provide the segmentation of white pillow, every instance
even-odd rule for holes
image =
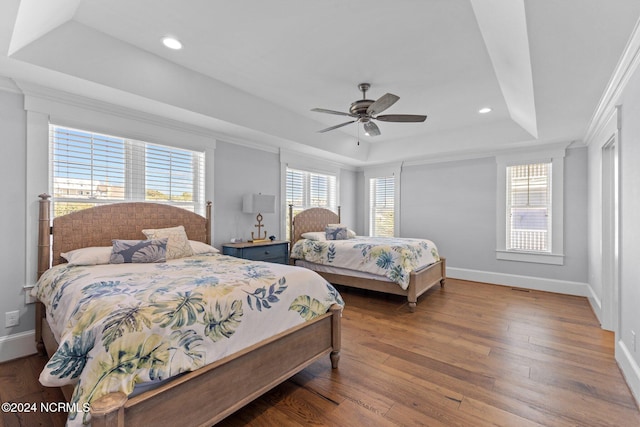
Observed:
[[[109,264],[112,250],[112,247],[86,247],[59,254],[67,260],[69,265],[90,265]]]
[[[193,251],[184,228],[181,224],[180,226],[160,229],[146,229],[142,231],[148,239],[155,239],[168,238],[168,242],[166,248],[166,258],[167,260],[185,257],[193,255]]]
[[[218,249],[203,242],[196,241],[192,240],[188,240],[192,248],[194,255],[201,255],[218,253],[220,252]]]
[[[302,232],[301,237],[305,239],[317,241],[325,241],[326,239],[326,234],[323,230],[323,232],[309,232],[303,233]]]

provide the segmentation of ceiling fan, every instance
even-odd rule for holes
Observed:
[[[353,102],[350,107],[349,113],[320,108],[314,108],[310,111],[353,117],[353,120],[323,129],[317,132],[322,133],[342,127],[355,122],[363,123],[365,134],[369,136],[377,136],[381,134],[379,127],[371,120],[377,120],[391,122],[424,122],[428,116],[424,115],[395,114],[379,115],[382,112],[387,109],[400,99],[399,97],[390,93],[387,93],[374,101],[366,98],[366,92],[370,87],[370,83],[361,83],[357,86],[363,95],[363,99]]]

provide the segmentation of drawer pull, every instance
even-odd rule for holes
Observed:
[[[269,251],[265,251],[264,254],[267,255],[271,253]]]

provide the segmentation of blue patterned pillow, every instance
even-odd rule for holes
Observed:
[[[348,231],[347,227],[327,226],[325,229],[326,240],[344,240],[348,239]]]
[[[168,238],[161,239],[139,240],[112,240],[112,251],[110,259],[110,263],[114,264],[127,263],[157,263],[166,261],[166,249]]]

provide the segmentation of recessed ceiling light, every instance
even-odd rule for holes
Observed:
[[[485,107],[478,110],[478,113],[482,114],[486,114],[492,111],[493,110],[489,107]]]
[[[162,38],[162,42],[166,47],[174,50],[178,50],[182,48],[182,43],[174,37],[167,36]]]

